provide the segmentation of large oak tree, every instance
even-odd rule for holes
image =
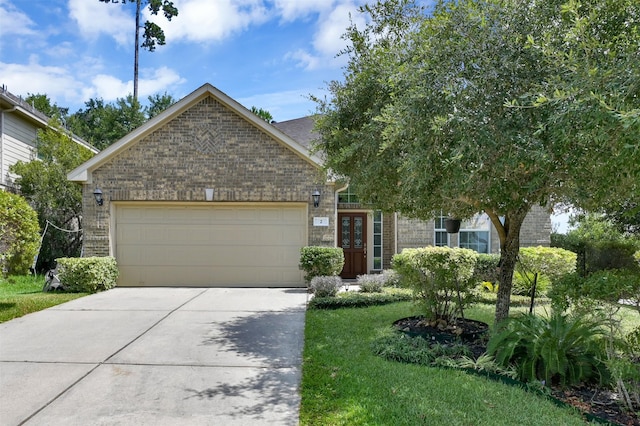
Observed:
[[[429,11],[408,0],[388,0],[361,8],[370,22],[364,28],[350,27],[345,35],[349,60],[343,81],[329,83],[330,98],[318,100],[320,117],[316,126],[322,137],[316,148],[325,152],[329,171],[347,177],[362,200],[377,208],[427,220],[445,212],[463,218],[485,211],[499,233],[501,252],[500,286],[496,308],[496,323],[508,317],[512,277],[520,246],[519,237],[524,218],[533,206],[570,202],[579,207],[593,208],[604,201],[636,189],[640,169],[637,90],[640,82],[639,35],[639,7],[634,0],[593,0],[587,8],[572,0],[463,0],[442,2]]]

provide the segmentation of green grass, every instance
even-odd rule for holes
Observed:
[[[364,308],[307,311],[302,386],[301,425],[546,425],[584,425],[585,421],[572,409],[558,407],[551,401],[535,393],[460,371],[391,362],[373,355],[371,345],[376,339],[394,333],[390,325],[397,319],[418,314],[410,301]],[[481,320],[491,323],[493,319],[493,305],[481,302],[468,312],[467,317]]]
[[[7,278],[0,278],[0,323],[34,312],[38,311],[87,295],[87,293],[43,293],[42,290],[44,283],[44,276],[10,276]]]

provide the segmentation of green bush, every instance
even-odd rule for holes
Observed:
[[[533,315],[524,315],[506,320],[504,327],[490,338],[487,350],[489,354],[495,356],[495,361],[504,366],[515,365],[520,381],[542,381],[550,385],[576,385],[594,380],[605,382],[608,376],[607,370],[603,362],[606,357],[605,347],[602,340],[605,332],[597,322],[583,316],[569,316],[553,312],[550,318]]]
[[[23,197],[4,191],[0,189],[0,273],[4,275],[9,274],[22,275],[27,274],[38,251],[40,236],[37,214],[29,205]]]
[[[512,294],[526,296],[531,296],[533,285],[535,279],[535,274],[530,272],[525,274],[525,272],[515,271],[513,278],[512,290]],[[550,286],[551,282],[546,275],[539,274],[537,277],[536,286],[536,297],[546,293]]]
[[[356,284],[360,286],[360,291],[367,293],[381,293],[384,285],[384,279],[385,277],[381,274],[368,274],[366,275],[358,275]]]
[[[330,276],[337,275],[341,272],[344,265],[344,256],[342,248],[330,247],[308,246],[301,248],[300,267],[305,273],[304,279],[308,284],[315,276]]]
[[[633,255],[639,248],[638,239],[622,234],[606,216],[594,214],[581,215],[577,223],[577,228],[570,231],[566,234],[552,234],[551,241],[553,246],[560,247],[577,253],[577,272],[584,277],[599,270],[618,269],[631,269],[639,266]]]
[[[317,297],[332,297],[337,294],[339,289],[342,285],[342,281],[340,277],[333,275],[331,276],[317,276],[312,279],[310,285],[310,289],[313,294]]]
[[[537,246],[539,247],[529,247],[521,248],[519,252],[519,261],[516,266],[517,270],[522,273],[536,273],[546,276],[552,283],[563,276],[576,271],[576,260],[577,256],[574,252],[560,248]]]
[[[386,287],[399,287],[400,285],[400,277],[396,270],[390,269],[386,269],[382,271],[383,286]]]
[[[408,301],[412,300],[411,294],[400,291],[395,292],[372,293],[350,292],[342,293],[337,297],[315,297],[308,302],[308,309],[328,309],[351,308],[356,308],[381,305],[398,302]]]
[[[587,277],[581,277],[577,273],[566,275],[555,283],[549,293],[554,309],[563,311],[572,306],[580,308],[584,311],[590,311],[600,303],[615,305],[622,299],[630,301],[636,305],[640,303],[640,274],[634,270],[618,269],[620,270],[603,270],[595,272]]]
[[[450,322],[459,315],[464,317],[464,308],[477,300],[477,295],[474,290],[477,284],[473,276],[474,267],[477,259],[477,254],[474,250],[443,247],[426,247],[417,249],[405,249],[400,253],[395,255],[392,260],[393,267],[400,274],[402,282],[408,287],[412,288],[416,302],[422,307],[425,315],[428,319],[443,319]]]
[[[477,260],[474,269],[474,279],[480,283],[486,282],[491,283],[493,287],[497,287],[494,285],[499,282],[499,270],[500,254],[478,254]]]
[[[61,258],[57,259],[59,275],[58,275],[63,286],[70,292],[84,292],[93,293],[109,289],[116,286],[119,272],[117,266],[115,258],[111,257],[88,257],[86,258]]]

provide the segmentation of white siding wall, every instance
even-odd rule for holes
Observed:
[[[35,149],[36,143],[37,129],[34,125],[19,119],[19,117],[12,113],[3,113],[2,158],[2,168],[0,178],[0,183],[4,185],[12,182],[17,176],[9,173],[9,167],[19,161],[23,161],[27,162],[31,161],[36,153]]]

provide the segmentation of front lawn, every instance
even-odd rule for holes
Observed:
[[[38,311],[87,295],[87,293],[43,293],[42,289],[45,281],[44,276],[10,276],[6,278],[0,278],[0,323],[34,312]]]
[[[559,407],[549,400],[532,392],[460,371],[386,361],[374,355],[370,346],[376,339],[394,332],[390,326],[395,320],[418,314],[411,302],[402,302],[381,306],[331,310],[307,310],[302,385],[301,425],[539,425],[584,425],[585,422],[575,410]],[[492,310],[479,304],[479,309],[470,309],[467,317],[492,322]]]

